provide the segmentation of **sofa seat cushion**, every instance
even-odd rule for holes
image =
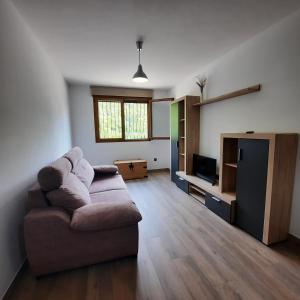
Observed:
[[[49,191],[54,190],[58,188],[62,185],[65,175],[66,176],[71,172],[72,166],[69,160],[63,157],[58,159],[49,165],[41,169],[38,174],[38,181],[43,191]]]
[[[69,175],[65,177],[63,183],[58,189],[51,191],[47,193],[47,197],[52,205],[57,207],[61,207],[70,212],[71,213],[78,208],[90,203],[90,198],[88,190],[86,187],[74,174],[70,173]]]
[[[126,186],[123,180],[121,175],[113,175],[111,176],[96,176],[89,189],[90,194],[106,191],[111,190],[115,190],[126,189]]]
[[[95,175],[93,167],[90,165],[88,161],[83,158],[81,159],[80,159],[78,163],[73,167],[72,172],[72,173],[76,175],[81,182],[89,189],[90,186],[94,178],[94,174]]]
[[[71,223],[71,228],[75,230],[84,231],[94,231],[109,230],[124,227],[130,226],[138,223],[142,218],[140,213],[135,204],[131,202],[104,202],[100,203],[95,203],[87,205],[76,210],[73,215]]]
[[[107,191],[91,194],[90,193],[91,203],[99,203],[112,201],[113,202],[133,202],[127,190],[109,190],[111,191]]]

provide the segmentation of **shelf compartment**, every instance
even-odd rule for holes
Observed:
[[[184,155],[180,155],[179,153],[179,170],[181,171],[185,171],[185,157]]]
[[[204,191],[197,187],[192,184],[190,184],[189,187],[189,195],[191,196],[202,204],[205,205],[205,195],[206,195],[205,191]]]
[[[236,192],[236,185],[237,167],[238,145],[238,139],[234,138],[226,138],[221,138],[221,152],[222,154],[220,167],[220,188],[221,192]]]
[[[237,168],[237,163],[224,163],[226,166],[234,168]]]
[[[205,198],[203,196],[199,196],[199,195],[193,192],[190,192],[189,195],[191,196],[199,202],[204,205],[205,205]]]

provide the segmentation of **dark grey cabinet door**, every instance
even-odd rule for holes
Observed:
[[[171,180],[181,189],[185,192],[188,193],[188,191],[189,183],[185,180],[177,176],[176,173],[179,169],[179,146],[178,142],[179,136],[179,104],[174,102],[171,106]]]
[[[236,225],[244,230],[256,238],[262,241],[264,218],[267,175],[268,165],[269,145],[269,141],[265,140],[247,139],[239,139],[238,145],[239,151],[236,188],[237,193],[236,220]]]
[[[171,106],[171,180],[177,184],[178,178],[179,177],[175,174],[178,170],[179,166],[178,153],[179,152],[178,145],[179,124],[179,108],[178,103],[173,103]]]

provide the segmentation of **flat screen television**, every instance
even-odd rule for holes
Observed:
[[[214,184],[215,184],[217,179],[216,168],[216,159],[203,156],[197,154],[193,154],[193,174],[196,176]]]

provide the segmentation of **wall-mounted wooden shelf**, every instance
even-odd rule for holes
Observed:
[[[228,93],[220,96],[208,99],[201,103],[192,104],[194,105],[192,106],[198,107],[213,103],[225,100],[236,97],[252,93],[257,92],[261,90],[261,85],[259,84],[252,86],[239,90]]]
[[[174,101],[174,98],[162,98],[160,99],[153,99],[150,101],[155,103],[156,102],[170,102]]]

